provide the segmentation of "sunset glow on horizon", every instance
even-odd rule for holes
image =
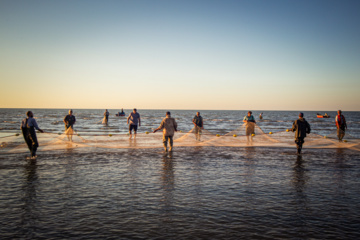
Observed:
[[[329,110],[360,111],[360,27],[360,2],[355,0],[291,1],[278,0],[270,1],[64,1],[15,1],[5,0],[0,2],[0,28],[1,32],[0,77],[1,81],[0,108],[53,108],[130,109],[134,107],[145,109],[264,110]]]

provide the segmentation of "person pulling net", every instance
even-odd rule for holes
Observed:
[[[67,136],[69,141],[71,142],[74,134],[74,130],[73,126],[76,122],[76,119],[74,115],[72,113],[74,112],[71,110],[69,110],[69,114],[65,116],[64,120],[63,120],[65,124],[65,133]]]
[[[244,117],[243,121],[246,125],[246,133],[247,141],[249,142],[253,142],[253,137],[255,134],[255,128],[256,122],[254,116],[253,116],[251,111],[250,111],[246,114],[248,115]]]
[[[106,109],[103,115],[104,115],[104,117],[102,121],[102,124],[108,125],[109,115],[109,111]]]
[[[185,132],[179,131],[173,136],[173,141],[177,146],[190,147],[196,146],[227,147],[294,147],[294,139],[291,129],[286,129],[275,132],[265,132],[259,125],[254,122],[249,121],[244,123],[237,128],[224,134],[220,129],[215,129],[211,131],[202,129],[200,133],[195,131],[195,126],[190,130]],[[37,140],[41,143],[40,151],[47,151],[76,148],[85,150],[90,148],[94,150],[97,148],[110,149],[143,148],[159,148],[163,146],[162,140],[164,138],[158,134],[148,134],[154,128],[148,126],[149,130],[144,129],[144,132],[139,134],[138,138],[129,140],[129,134],[105,132],[101,131],[96,133],[91,131],[78,133],[74,131],[73,126],[74,122],[65,121],[66,127],[66,131],[62,133],[50,132],[37,136]],[[337,141],[337,134],[335,129],[333,133],[329,133],[325,135],[314,133],[307,135],[306,142],[301,147],[306,146],[306,148],[348,148],[359,151],[360,147],[360,140],[352,136],[350,131],[347,132],[346,139],[341,142]],[[0,152],[8,153],[25,152],[29,149],[29,144],[23,142],[25,138],[19,134],[13,135],[14,134],[1,138]],[[201,141],[198,140],[201,136]],[[69,110],[71,114],[75,118]]]

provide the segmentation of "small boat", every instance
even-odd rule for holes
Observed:
[[[117,116],[125,116],[125,113],[124,112],[120,113],[120,112],[115,115]]]
[[[331,116],[327,115],[327,113],[323,114],[325,115],[322,115],[318,113],[317,114],[317,118],[328,118]]]

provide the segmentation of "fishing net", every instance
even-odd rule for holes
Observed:
[[[96,149],[115,149],[138,148],[162,148],[162,132],[155,133],[147,132],[138,133],[135,137],[130,138],[128,134],[119,133],[107,134],[96,134],[84,132],[80,133],[70,128],[62,133],[37,133],[38,141],[40,146],[37,150],[41,152],[68,149],[82,149],[86,151],[96,151]],[[196,136],[194,128],[187,132],[177,131],[174,136],[174,147],[210,146],[211,147],[223,146],[232,147],[290,147],[295,148],[294,137],[294,133],[288,130],[273,132],[265,132],[257,125],[253,123],[247,123],[225,134],[214,133],[204,129]],[[347,148],[360,151],[360,139],[355,138],[346,132],[344,141],[338,141],[336,129],[332,133],[325,136],[314,133],[308,134],[305,140],[304,148]],[[7,136],[0,137],[0,153],[10,153],[27,152],[28,150],[22,135],[18,133]]]

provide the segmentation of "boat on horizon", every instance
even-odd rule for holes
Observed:
[[[317,113],[317,118],[330,118],[330,117],[326,112],[324,115]]]

